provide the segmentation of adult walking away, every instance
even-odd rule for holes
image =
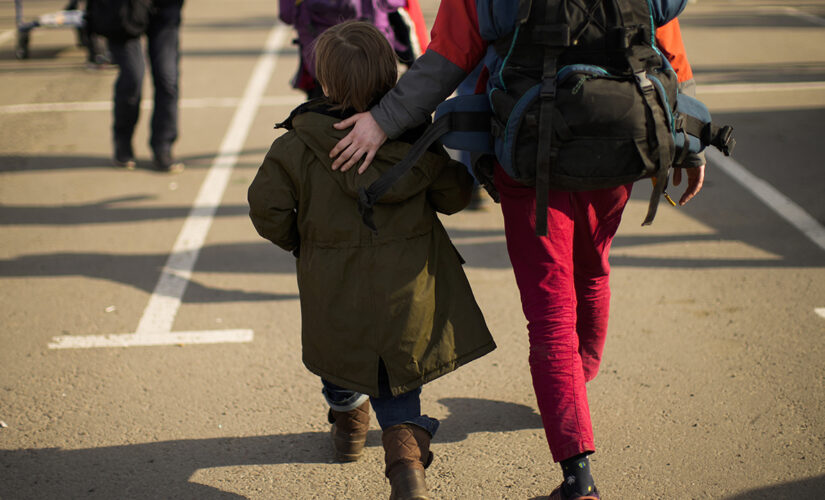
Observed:
[[[536,189],[512,180],[497,163],[493,181],[500,197],[508,249],[527,322],[530,347],[529,362],[536,397],[552,456],[561,466],[564,480],[550,495],[551,500],[599,499],[588,457],[595,447],[585,383],[593,379],[598,371],[606,336],[610,295],[608,253],[633,185],[589,191],[572,192],[549,189],[546,202],[547,236],[536,236]],[[495,41],[515,32],[518,17],[531,2],[511,0],[442,0],[433,28],[431,45],[391,91],[373,109],[336,124],[338,129],[355,128],[330,151],[334,169],[348,170],[363,159],[357,172],[364,172],[375,157],[376,149],[389,137],[396,137],[404,130],[426,121],[437,105],[447,98],[475,67]],[[634,31],[610,32],[613,50],[637,43],[651,44],[652,25],[660,27],[672,20],[674,24],[656,30],[656,44],[675,69],[681,88],[693,85],[675,16],[684,9],[686,0],[620,0],[547,2],[562,9],[588,9],[583,15],[615,7],[613,12],[644,11],[651,20],[633,26]],[[683,205],[699,192],[704,178],[704,159],[692,157],[686,165],[688,185],[679,202]],[[545,37],[560,35],[552,26],[543,26]],[[545,54],[541,38],[534,38],[538,54]],[[677,167],[673,184],[681,182],[682,171]],[[571,27],[569,44],[574,44],[576,34]],[[543,68],[520,68],[542,74]],[[535,0],[531,7],[543,9],[544,5]],[[509,10],[509,17],[491,14]],[[588,53],[589,57],[599,60],[599,53]]]
[[[295,255],[301,304],[303,361],[307,369],[321,377],[337,460],[352,461],[360,458],[369,428],[370,403],[382,430],[386,475],[390,481],[392,500],[424,500],[428,497],[424,470],[431,463],[430,443],[440,423],[421,412],[421,386],[494,350],[495,345],[462,268],[462,263],[436,213],[453,214],[469,204],[473,180],[463,165],[452,160],[443,149],[426,152],[414,166],[411,174],[396,184],[371,214],[376,233],[364,225],[356,207],[360,187],[365,187],[407,153],[419,134],[413,131],[382,146],[372,170],[362,177],[355,172],[332,172],[328,152],[345,133],[334,129],[332,124],[367,108],[396,83],[397,65],[392,48],[384,36],[369,22],[349,21],[327,29],[316,41],[316,65],[318,80],[326,95],[298,107],[280,127],[289,130],[273,143],[249,189],[250,218],[260,235]]]
[[[88,8],[92,30],[107,36],[114,63],[118,65],[119,72],[114,85],[113,140],[113,158],[116,166],[133,169],[136,165],[132,139],[139,116],[145,68],[142,38],[145,34],[154,88],[154,103],[151,121],[149,145],[152,151],[154,169],[161,172],[180,172],[184,165],[173,157],[172,148],[178,136],[179,30],[181,23],[183,0],[142,0],[126,2],[119,0],[88,0]],[[121,15],[126,14],[126,19],[104,21],[104,17]],[[129,5],[130,9],[122,10],[117,7],[123,4]],[[110,14],[111,9],[117,9],[117,13]]]

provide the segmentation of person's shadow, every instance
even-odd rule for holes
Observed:
[[[743,493],[727,497],[723,500],[781,500],[804,499],[815,499],[822,498],[822,492],[825,491],[825,475],[814,477],[775,485],[766,487],[753,489]],[[546,500],[549,496],[532,497],[528,500]]]
[[[70,450],[55,448],[0,450],[0,498],[160,498],[228,499],[244,497],[205,485],[189,482],[189,478],[199,469],[230,466],[317,463],[332,463],[328,432],[302,432],[298,433],[263,436],[193,439]],[[509,402],[469,398],[446,398],[438,401],[449,409],[449,416],[442,420],[435,442],[446,443],[463,441],[471,432],[507,432],[542,427],[539,415],[530,407]],[[370,430],[366,446],[381,446],[380,430]]]

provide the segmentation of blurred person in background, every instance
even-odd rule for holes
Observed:
[[[145,35],[154,89],[154,104],[151,122],[149,143],[153,156],[153,169],[162,172],[178,172],[183,170],[183,164],[173,158],[172,147],[178,136],[179,58],[179,29],[181,23],[183,0],[87,0],[87,13],[90,31],[107,37],[113,61],[120,69],[114,86],[113,141],[113,158],[116,166],[133,169],[136,164],[132,140],[139,116],[145,66],[142,40]],[[128,5],[127,9],[121,9],[120,5]]]
[[[398,62],[408,67],[426,46],[426,40],[422,40],[422,34],[426,37],[426,29],[417,0],[279,0],[279,19],[285,23],[293,26],[298,35],[294,42],[299,48],[300,54],[299,67],[291,82],[293,87],[306,93],[308,99],[313,99],[324,95],[315,75],[314,52],[315,40],[327,29],[348,20],[359,20],[371,23],[385,36],[393,49]]]

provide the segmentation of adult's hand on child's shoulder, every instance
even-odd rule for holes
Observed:
[[[387,136],[369,112],[362,112],[333,125],[336,129],[341,130],[353,127],[351,131],[335,145],[328,156],[335,159],[332,165],[333,170],[347,171],[363,157],[365,157],[364,161],[358,170],[359,174],[363,173],[370,164],[379,148],[386,141]]]

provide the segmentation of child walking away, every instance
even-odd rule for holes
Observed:
[[[355,461],[362,455],[372,406],[383,434],[386,476],[390,479],[391,499],[428,499],[424,470],[431,462],[430,442],[438,427],[438,420],[421,413],[420,386],[494,350],[495,345],[461,266],[462,261],[435,213],[453,214],[467,206],[474,182],[462,164],[451,160],[443,149],[430,150],[374,206],[372,216],[377,232],[365,226],[357,209],[359,192],[405,156],[418,134],[385,143],[376,153],[372,168],[365,173],[332,171],[329,151],[346,133],[332,127],[343,118],[365,110],[395,85],[397,74],[395,55],[387,40],[369,22],[351,21],[334,26],[319,37],[316,46],[316,71],[326,96],[300,105],[280,126],[288,131],[274,142],[249,189],[250,218],[260,235],[297,256],[297,277],[301,301],[303,362],[308,369],[321,377],[336,458],[341,461]]]

